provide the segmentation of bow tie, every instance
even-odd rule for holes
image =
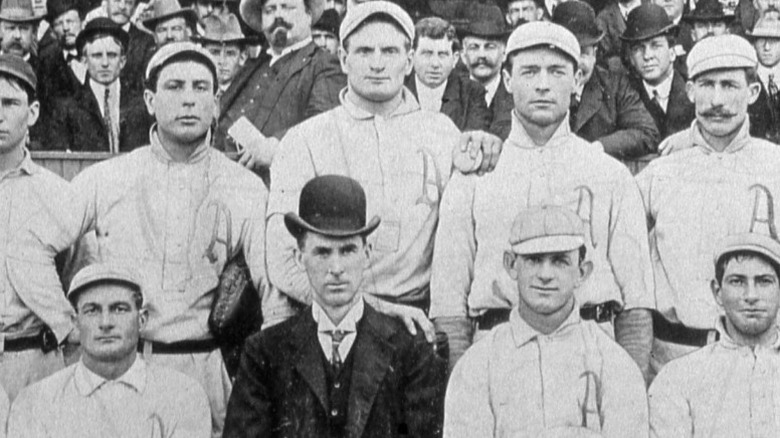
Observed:
[[[78,55],[72,52],[65,52],[65,57],[66,63],[69,63],[74,60],[79,60]]]

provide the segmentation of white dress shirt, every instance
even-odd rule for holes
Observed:
[[[666,112],[669,100],[673,79],[673,74],[669,74],[667,78],[657,86],[651,85],[644,81],[643,84],[648,95],[651,99],[655,98],[665,113]]]
[[[485,98],[488,108],[490,106],[496,93],[500,83],[501,74],[497,74],[496,77],[487,84],[484,87],[486,91]],[[471,78],[472,80],[476,80],[472,77]]]
[[[269,65],[272,66],[280,59],[286,55],[302,48],[308,44],[312,41],[312,37],[308,37],[303,40],[299,42],[286,47],[280,52],[277,54],[270,46],[267,50],[267,54],[271,56],[271,60]]]
[[[328,361],[332,363],[333,359],[332,354],[332,347],[333,345],[331,333],[336,331],[340,331],[346,333],[338,348],[339,354],[342,360],[346,360],[356,338],[357,325],[364,314],[364,301],[361,296],[338,325],[334,324],[325,311],[315,300],[312,305],[312,314],[313,318],[318,325],[318,338],[323,352]]]
[[[447,79],[439,86],[435,88],[431,88],[420,81],[418,77],[415,76],[415,80],[418,100],[421,108],[424,110],[438,112],[441,108],[443,95],[447,84]]]
[[[773,80],[776,85],[780,88],[780,63],[779,63],[772,67],[766,67],[760,64],[757,68],[757,73],[761,81],[764,85],[768,92],[769,82],[769,75],[773,75]]]

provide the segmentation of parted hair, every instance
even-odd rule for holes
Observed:
[[[459,51],[461,47],[457,35],[455,27],[447,21],[438,17],[428,17],[420,20],[415,26],[415,38],[412,46],[417,49],[420,37],[425,37],[436,40],[446,38],[452,43],[452,51]]]

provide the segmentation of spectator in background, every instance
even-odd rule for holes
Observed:
[[[152,4],[152,12],[151,17],[142,21],[145,27],[153,32],[157,49],[168,43],[190,41],[193,35],[197,35],[196,29],[198,21],[198,17],[194,9],[182,8],[177,0],[155,0]]]
[[[88,75],[86,82],[78,88],[74,95],[57,99],[53,106],[45,149],[120,153],[132,150],[147,143],[149,130],[154,119],[148,114],[141,95],[131,90],[123,89],[119,76],[126,61],[125,52],[129,38],[126,32],[109,18],[99,17],[89,22],[77,39],[77,48],[87,67]]]
[[[646,4],[635,9],[629,14],[626,31],[620,36],[625,44],[631,66],[634,88],[638,91],[642,101],[653,118],[660,133],[661,139],[689,127],[695,116],[693,103],[689,100],[686,89],[684,76],[673,67],[677,55],[674,50],[676,40],[674,36],[675,27],[664,10],[659,6],[652,4]]]
[[[321,18],[324,6],[321,0],[242,0],[240,7],[241,17],[253,30],[263,33],[270,47],[256,59],[249,60],[229,92],[222,96],[222,108],[213,145],[221,150],[240,152],[239,163],[257,172],[269,185],[269,170],[279,142],[288,129],[306,119],[339,105],[338,93],[347,83],[337,58],[315,44],[311,37],[311,26]]]
[[[542,0],[512,0],[507,2],[507,11],[505,16],[507,22],[513,29],[522,23],[542,20],[545,13],[545,8]]]
[[[415,26],[413,73],[406,78],[405,85],[414,94],[423,110],[441,112],[450,117],[461,131],[486,130],[490,127],[491,115],[485,101],[485,90],[477,83],[465,77],[453,72],[458,59],[459,44],[454,27],[444,20],[436,17],[421,19]]]
[[[129,38],[126,53],[126,64],[120,76],[123,89],[130,90],[139,93],[143,92],[143,81],[146,65],[155,50],[155,38],[139,28],[136,23],[130,22],[136,9],[137,0],[104,0],[105,15],[121,27],[128,34]]]
[[[597,26],[605,35],[599,43],[599,47],[600,58],[604,64],[609,66],[610,70],[616,71],[621,69],[623,50],[623,45],[620,37],[626,31],[626,21],[630,12],[642,4],[641,0],[611,0],[597,16]]]
[[[636,90],[632,87],[626,74],[620,71],[612,72],[596,64],[599,41],[606,35],[597,28],[595,12],[586,2],[571,1],[558,6],[553,14],[552,21],[566,28],[576,36],[580,45],[581,53],[578,66],[582,74],[575,90],[570,109],[569,120],[572,132],[588,141],[597,143],[610,155],[620,160],[630,160],[655,152],[660,139],[657,126],[642,102]]]
[[[735,13],[737,24],[742,31],[745,32],[753,29],[759,18],[770,13],[775,14],[780,14],[780,0],[740,0]]]
[[[339,42],[339,28],[341,21],[337,11],[334,9],[326,9],[319,20],[312,26],[312,39],[315,44],[335,56],[338,52]]]
[[[712,36],[724,35],[730,32],[729,27],[734,20],[734,15],[726,15],[720,0],[699,0],[694,11],[683,16],[683,22],[689,23],[692,28],[692,32],[691,37],[694,44],[699,41],[707,37]]]
[[[204,29],[204,35],[195,38],[196,42],[200,43],[212,56],[216,63],[219,88],[217,92],[218,99],[228,92],[235,79],[247,61],[248,57],[248,45],[254,43],[257,39],[253,37],[247,37],[243,34],[237,17],[231,13],[227,15],[212,15],[205,18],[201,21]]]
[[[498,8],[491,8],[489,13],[479,19],[469,23],[463,34],[461,59],[468,70],[471,79],[482,85],[486,92],[485,96],[486,104],[492,108],[496,96],[503,94],[505,99],[508,94],[505,89],[502,93],[497,92],[502,87],[500,74],[506,43],[506,39],[510,33],[505,20]]]
[[[337,10],[335,11],[339,14],[339,18],[341,21],[346,13],[346,0],[324,0],[324,6],[325,10],[332,9]]]
[[[673,46],[677,56],[680,57],[689,53],[694,43],[692,24],[682,20],[685,7],[685,0],[652,0],[654,4],[660,6],[664,9],[672,23],[678,27],[676,41],[679,46]],[[684,69],[684,65],[678,66],[678,70],[687,75]]]
[[[756,51],[759,63],[757,73],[762,86],[762,90],[757,101],[750,107],[755,107],[755,111],[751,112],[751,121],[760,114],[760,120],[765,120],[767,128],[765,138],[776,143],[780,144],[780,20],[768,14],[757,22],[752,31],[748,33],[748,37]]]
[[[0,54],[12,54],[21,57],[31,65],[36,72],[39,66],[39,57],[34,51],[34,45],[39,23],[43,17],[35,15],[32,5],[31,0],[4,0],[0,6]]]

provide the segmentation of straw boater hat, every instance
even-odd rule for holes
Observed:
[[[748,38],[751,39],[761,38],[780,39],[780,19],[770,15],[766,15],[757,21],[752,31],[746,32]]]
[[[258,33],[262,33],[263,29],[262,20],[262,8],[266,0],[241,0],[239,8],[240,15],[246,24]],[[316,23],[319,19],[324,11],[324,0],[311,0],[308,2],[312,25]]]
[[[20,23],[33,22],[37,22],[43,19],[45,15],[36,15],[31,0],[3,0],[0,9],[0,20],[4,21]]]
[[[198,19],[197,14],[193,9],[187,8],[182,8],[177,0],[152,0],[151,11],[151,18],[143,20],[143,26],[153,32],[157,24],[166,20],[177,17],[182,17],[192,29],[196,29]]]
[[[205,17],[201,22],[204,30],[203,36],[197,36],[192,39],[201,44],[251,44],[258,41],[258,37],[252,36],[247,37],[243,34],[237,17],[233,13],[225,15],[213,15]]]

